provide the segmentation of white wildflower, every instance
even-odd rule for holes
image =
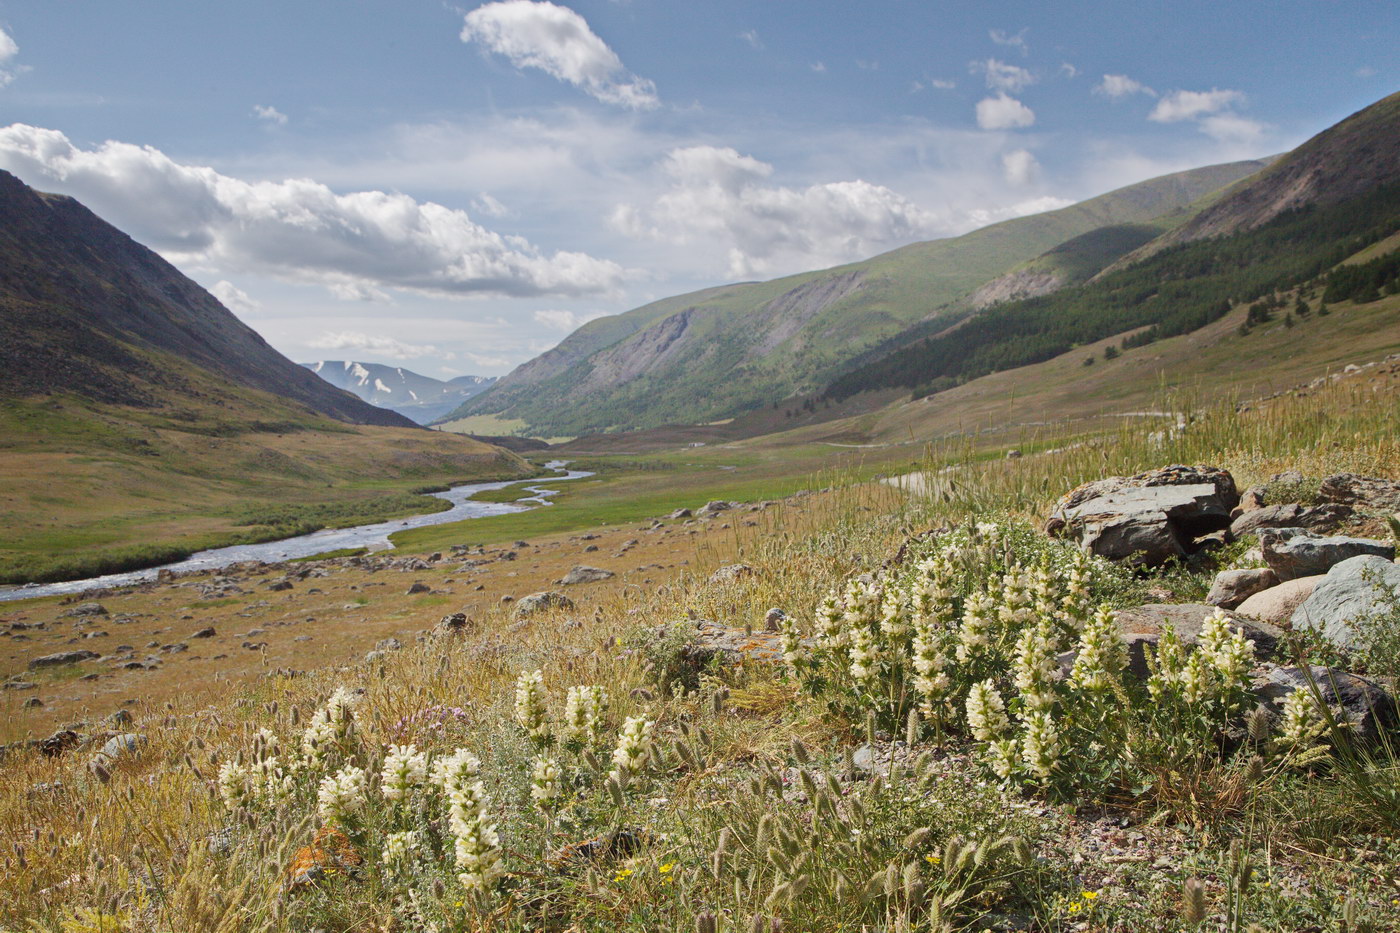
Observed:
[[[1048,710],[1033,710],[1027,714],[1025,721],[1025,729],[1022,739],[1022,760],[1028,770],[1038,778],[1045,779],[1051,775],[1058,765],[1061,749],[1058,731]]]
[[[833,592],[826,595],[818,606],[815,617],[815,624],[818,646],[824,650],[831,651],[843,646],[845,638],[844,611],[839,595]]]
[[[994,614],[997,606],[991,596],[983,592],[976,592],[968,598],[959,632],[959,643],[956,649],[958,661],[966,663],[990,648],[995,630]]]
[[[1006,714],[1004,702],[993,681],[987,680],[973,685],[970,689],[966,703],[966,709],[969,728],[975,738],[981,741],[995,741],[1004,735],[1010,728],[1010,723]]]
[[[449,796],[449,825],[454,838],[455,858],[459,880],[469,891],[484,891],[497,875],[500,859],[499,838],[495,824],[488,821],[487,810],[489,801],[481,781],[468,785],[454,787]]]
[[[1254,641],[1246,639],[1240,629],[1231,630],[1228,617],[1218,607],[1204,622],[1198,641],[1198,649],[1218,672],[1223,686],[1227,690],[1244,687],[1254,663]]]
[[[226,806],[232,809],[245,805],[250,800],[249,772],[246,767],[234,760],[227,760],[219,768],[217,782],[220,796]]]
[[[252,769],[253,789],[254,795],[263,806],[274,807],[290,798],[295,790],[295,778],[281,767],[279,758],[275,756],[268,756],[255,763]]]
[[[449,796],[455,789],[466,786],[476,780],[480,772],[480,760],[467,749],[457,749],[452,754],[434,761],[430,770],[429,783]]]
[[[401,801],[425,782],[427,771],[426,757],[412,744],[405,745],[390,745],[384,761],[381,777],[382,792],[385,799],[391,801]]]
[[[413,856],[421,847],[420,837],[416,831],[411,830],[391,833],[385,838],[384,851],[384,860],[391,864],[401,864],[409,862]]]
[[[1014,738],[1002,738],[991,742],[988,748],[993,772],[1003,781],[1009,780],[1016,772],[1020,764],[1020,748]]]
[[[353,707],[356,701],[356,696],[344,688],[338,688],[323,707],[314,714],[302,738],[302,751],[305,759],[309,764],[322,765],[328,761],[332,752],[342,749],[353,730]]]
[[[320,783],[318,790],[318,813],[325,823],[344,823],[364,807],[366,792],[366,775],[363,769],[348,765],[335,774],[325,777]]]
[[[1327,729],[1327,723],[1311,690],[1306,688],[1301,688],[1289,693],[1283,703],[1283,716],[1280,725],[1280,742],[1289,747],[1301,750],[1311,747]]]
[[[620,732],[618,744],[611,757],[613,765],[611,776],[624,786],[629,778],[639,772],[649,756],[651,747],[651,733],[654,723],[641,716],[627,718]]]
[[[810,660],[810,652],[805,644],[793,618],[785,616],[780,621],[779,642],[784,661],[790,670],[794,673],[798,673]]]
[[[1128,661],[1126,649],[1120,636],[1113,611],[1101,607],[1083,627],[1078,653],[1070,675],[1071,682],[1080,689],[1097,693],[1109,691],[1120,682],[1121,674]]]
[[[1053,705],[1055,697],[1053,679],[1057,666],[1054,649],[1042,627],[1038,626],[1024,630],[1017,642],[1017,652],[1013,668],[1015,684],[1028,708],[1035,710],[1047,710]]]
[[[551,810],[562,793],[562,783],[560,769],[553,759],[540,755],[535,760],[532,771],[531,796],[538,808],[546,813]]]
[[[597,742],[602,723],[602,718],[607,706],[607,694],[602,686],[572,686],[567,691],[564,715],[563,734],[566,740],[585,746],[591,746]]]
[[[516,681],[515,696],[515,714],[517,722],[531,738],[540,741],[548,739],[549,731],[544,696],[542,671],[538,669],[532,672],[523,672]]]

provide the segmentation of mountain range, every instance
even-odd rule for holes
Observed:
[[[330,360],[301,364],[330,384],[354,394],[369,404],[399,413],[419,424],[427,425],[489,388],[496,382],[496,377],[462,375],[445,381],[422,375],[404,368],[375,363]]]

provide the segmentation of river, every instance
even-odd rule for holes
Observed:
[[[519,512],[552,504],[548,500],[559,491],[542,484],[524,486],[534,496],[511,503],[475,502],[470,498],[480,491],[501,489],[521,482],[517,480],[462,485],[432,495],[452,503],[452,509],[378,523],[338,529],[325,529],[306,535],[256,544],[230,546],[197,552],[185,560],[151,568],[59,583],[0,586],[0,602],[54,595],[67,595],[97,588],[116,587],[154,580],[161,571],[185,572],[217,569],[244,561],[278,562],[348,548],[365,547],[372,551],[393,548],[389,535],[403,530],[483,517]],[[553,461],[545,465],[561,474],[547,481],[549,485],[591,476],[592,472],[567,470],[565,461]]]

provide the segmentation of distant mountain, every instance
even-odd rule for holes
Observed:
[[[824,394],[838,401],[863,392],[906,388],[921,396],[945,390],[987,374],[1045,361],[1080,346],[1122,334],[1121,350],[1198,330],[1242,305],[1251,305],[1245,328],[1294,309],[1282,307],[1282,294],[1301,289],[1314,301],[1371,301],[1400,288],[1400,264],[1394,256],[1400,237],[1400,97],[1397,93],[1357,113],[1276,160],[1257,175],[1233,185],[1183,224],[1132,249],[1096,272],[1113,250],[1103,251],[1075,276],[1083,283],[1044,294],[1026,286],[1020,295],[1008,287],[1002,301],[938,334],[912,327],[893,342],[890,353],[867,361],[834,380]]]
[[[352,361],[319,361],[301,364],[330,384],[353,393],[370,404],[397,412],[422,425],[431,423],[492,386],[497,378],[468,375],[459,376],[447,381],[437,380],[400,367]]]
[[[1075,275],[1088,274],[1149,238],[1187,220],[1203,197],[1259,170],[1266,163],[1253,161],[1195,169],[1136,184],[1064,209],[996,224],[956,238],[914,244],[860,263],[763,282],[724,286],[671,298],[584,325],[555,348],[516,369],[444,419],[488,414],[525,423],[528,432],[551,436],[724,420],[821,387],[913,325],[925,321],[934,331],[952,325],[975,309],[971,297],[980,287],[1068,241],[1105,227],[1122,227],[1125,235],[1085,246],[1075,260]],[[1091,271],[1080,269],[1087,254],[1092,254]]]
[[[194,281],[71,198],[37,192],[9,173],[0,171],[0,382],[0,396],[27,396],[70,392],[96,401],[153,407],[206,391],[205,376],[280,396],[314,412],[346,423],[403,426],[412,424],[402,416],[370,406],[354,396],[332,388],[277,352]]]

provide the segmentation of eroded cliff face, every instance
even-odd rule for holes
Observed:
[[[999,303],[1046,295],[1064,286],[1066,279],[1062,273],[1039,270],[1023,270],[1002,276],[986,284],[973,293],[969,300],[974,309],[981,310]]]

